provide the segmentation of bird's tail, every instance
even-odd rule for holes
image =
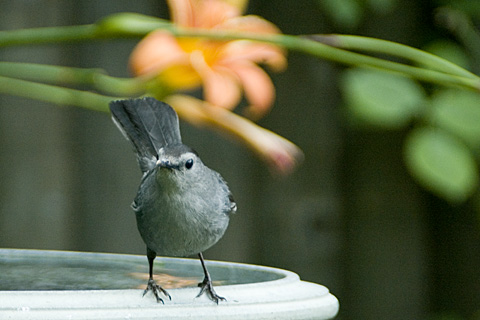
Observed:
[[[110,108],[114,122],[127,139],[131,141],[135,148],[142,171],[150,170],[151,162],[157,160],[159,149],[169,145],[181,144],[181,140],[178,117],[175,111],[168,104],[159,101],[153,98],[144,98],[140,99],[134,99],[111,101]]]

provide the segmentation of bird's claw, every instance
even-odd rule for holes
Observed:
[[[206,291],[210,300],[211,300],[217,304],[218,304],[220,300],[225,301],[226,301],[226,298],[219,296],[215,291],[213,287],[212,281],[206,278],[199,284],[198,285],[201,289],[198,295],[197,294],[197,298],[204,294]]]
[[[156,283],[153,279],[149,279],[148,284],[147,282],[147,287],[144,292],[143,295],[144,296],[148,291],[152,291],[157,301],[157,303],[160,302],[164,305],[164,301],[159,295],[160,292],[164,294],[170,301],[171,299],[171,297],[169,293],[164,289],[160,286],[156,284]]]

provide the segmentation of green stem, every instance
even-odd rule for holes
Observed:
[[[0,93],[18,96],[52,103],[60,105],[73,105],[96,111],[108,112],[108,106],[109,102],[120,98],[106,96],[90,92],[71,89],[44,84],[0,76]]]
[[[78,41],[83,40],[90,40],[100,38],[100,34],[97,31],[96,25],[80,25],[76,26],[53,27],[39,28],[23,29],[4,31],[0,31],[0,47],[4,47],[20,45],[25,45],[49,43]]]
[[[310,37],[311,39],[336,47],[349,50],[359,50],[368,52],[381,53],[410,60],[418,65],[426,66],[434,70],[447,73],[454,75],[475,79],[476,75],[468,71],[449,61],[428,52],[405,45],[385,40],[360,36],[333,34],[331,35],[315,35]]]
[[[143,78],[119,78],[106,75],[102,69],[88,69],[28,63],[4,62],[0,62],[0,76],[16,78],[40,82],[44,82],[57,84],[78,85],[88,85],[98,90],[105,92],[109,94],[125,96],[135,96],[145,92],[146,82]]]
[[[154,30],[159,29],[168,29],[172,24],[165,20],[153,17],[132,13],[121,13],[111,15],[94,24],[72,26],[33,28],[4,31],[0,31],[0,47],[49,43],[68,42],[102,39],[110,39],[132,37],[141,37]]]
[[[305,53],[320,58],[348,65],[375,68],[398,73],[424,81],[449,86],[460,86],[478,91],[480,90],[480,78],[459,67],[455,68],[437,59],[429,62],[429,66],[434,66],[438,71],[411,66],[345,50],[303,37],[287,35],[280,35],[249,33],[241,33],[230,31],[209,30],[189,28],[179,28],[163,20],[137,14],[124,13],[107,17],[95,25],[58,28],[48,28],[8,31],[0,32],[0,46],[19,44],[79,40],[116,38],[121,37],[142,36],[156,29],[162,29],[167,30],[178,37],[202,37],[219,40],[235,40],[244,39],[273,44],[288,49]],[[416,50],[405,49],[396,54],[401,57],[428,60],[426,55],[419,56]],[[372,42],[364,41],[362,45],[357,42],[353,44],[350,37],[350,45],[360,49],[364,46],[366,51],[375,49]],[[382,42],[382,48],[374,50],[379,53],[385,50],[390,53],[401,45],[392,46]],[[447,68],[449,72],[445,73]]]
[[[246,34],[242,34],[222,31],[217,31],[213,32],[209,30],[175,28],[170,31],[176,36],[181,37],[206,37],[219,40],[235,40],[244,39],[273,44],[282,47],[292,50],[302,52],[320,58],[348,65],[381,69],[383,71],[392,72],[397,73],[424,81],[447,86],[459,86],[477,91],[480,91],[480,78],[474,74],[468,73],[468,77],[464,76],[454,75],[442,72],[403,64],[341,49],[302,37],[288,35],[254,34],[250,33]]]
[[[468,77],[450,74],[442,72],[408,65],[365,55],[336,48],[314,41],[291,36],[285,36],[289,43],[289,47],[294,48],[298,51],[329,60],[348,65],[381,69],[383,71],[398,73],[402,75],[411,77],[423,81],[448,86],[459,86],[477,91],[480,91],[480,78],[472,74]]]

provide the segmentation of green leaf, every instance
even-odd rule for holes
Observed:
[[[436,55],[454,63],[468,70],[470,64],[469,59],[465,51],[461,46],[454,42],[448,40],[443,39],[430,42],[424,49],[426,51]]]
[[[322,6],[322,7],[332,19],[335,23],[339,25],[348,29],[352,29],[356,27],[360,22],[363,16],[363,10],[359,4],[358,0],[317,0],[317,3]]]
[[[432,112],[429,119],[434,125],[445,129],[461,138],[469,144],[475,147],[480,146],[480,93],[454,89],[449,89],[437,93],[432,99]]]
[[[408,124],[413,117],[422,111],[426,97],[424,91],[417,83],[410,79],[392,74],[370,70],[360,69],[352,69],[345,73],[342,80],[342,87],[348,110],[356,118],[364,121],[369,124],[385,128],[398,129]]]
[[[367,0],[367,2],[374,12],[377,13],[384,15],[389,13],[393,11],[397,5],[397,0]]]
[[[453,203],[461,203],[471,196],[477,187],[479,181],[477,166],[473,156],[468,148],[460,141],[446,132],[440,129],[426,128],[420,128],[412,131],[407,138],[404,151],[406,164],[411,173],[421,185],[435,194]]]

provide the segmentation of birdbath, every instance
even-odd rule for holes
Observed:
[[[299,276],[292,272],[274,268],[253,265],[212,261],[207,261],[207,265],[214,281],[217,293],[227,299],[217,305],[205,295],[196,298],[199,290],[196,284],[204,278],[200,263],[195,259],[165,258],[157,258],[154,271],[157,283],[169,291],[172,300],[165,299],[165,304],[157,303],[151,292],[142,296],[148,277],[148,264],[145,256],[76,252],[0,249],[0,319],[151,319],[155,318],[174,319],[206,318],[211,319],[331,319],[337,314],[339,306],[338,301],[325,286],[299,280]]]

